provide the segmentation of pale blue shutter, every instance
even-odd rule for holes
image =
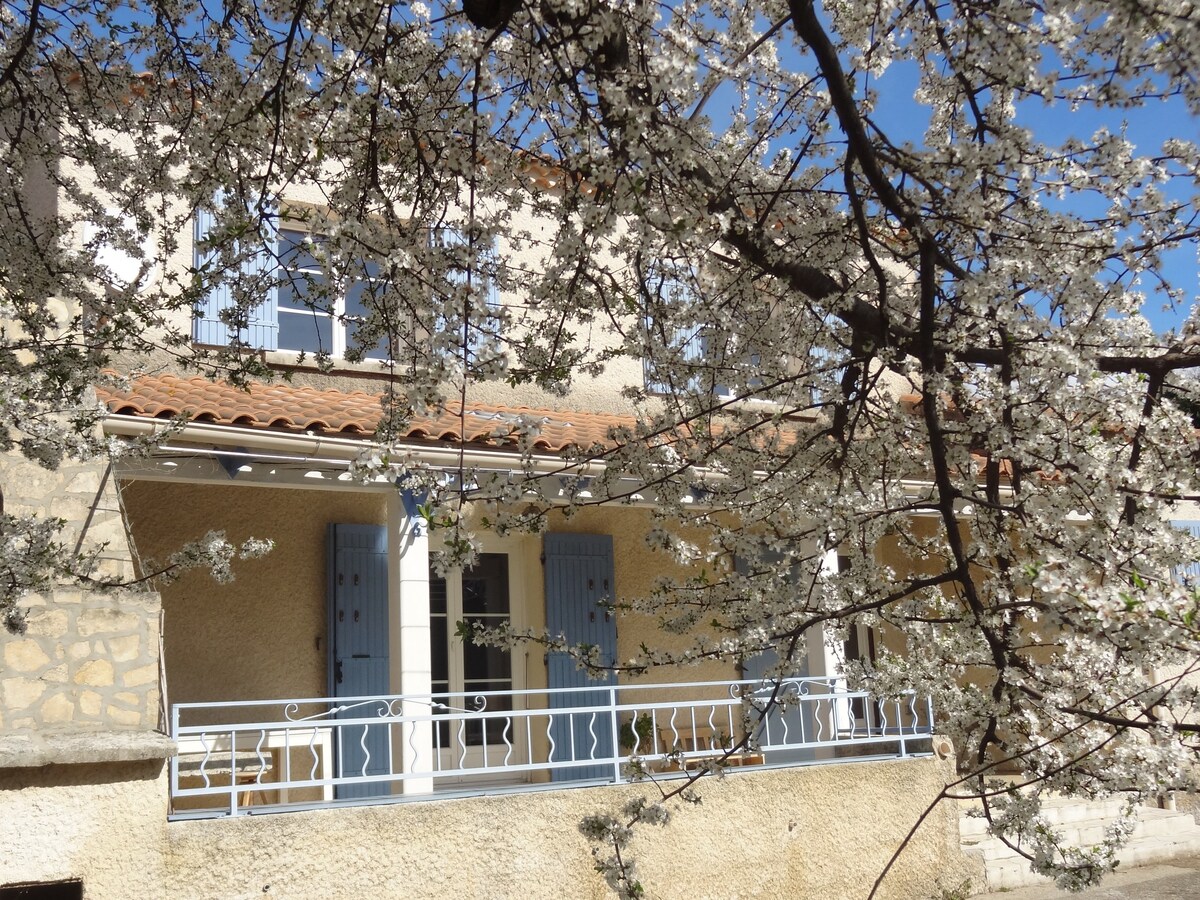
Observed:
[[[450,227],[438,227],[430,230],[430,241],[432,246],[441,248],[461,246],[464,242],[463,236],[457,229]],[[450,266],[445,273],[445,277],[451,284],[460,285],[465,283],[465,273]],[[435,317],[433,324],[433,334],[445,333],[449,327],[449,321],[440,311]]]
[[[846,370],[844,365],[836,368],[831,372],[824,372],[817,377],[818,381],[813,384],[812,391],[812,402],[817,405],[833,403],[841,399],[842,395],[840,384]],[[812,363],[809,368],[810,373],[817,369],[824,369],[839,362],[839,353],[832,349],[814,346],[809,350],[809,357]],[[825,394],[819,381],[823,379],[829,379],[832,383],[832,391]],[[822,330],[828,330],[833,327],[827,317]]]
[[[489,245],[481,255],[488,273],[487,280],[484,289],[486,303],[490,312],[494,315],[499,315],[502,306],[500,296],[499,281],[497,277],[493,277],[491,273],[499,271],[499,257],[494,245]]]
[[[329,562],[330,694],[340,698],[368,697],[388,694],[389,680],[387,531],[382,525],[329,525]],[[391,745],[388,725],[355,724],[339,726],[335,740],[336,772],[346,778],[391,774]],[[340,799],[388,795],[392,787],[386,782],[339,785],[335,795]],[[349,702],[346,709],[337,714],[338,719],[373,719],[386,712],[386,701]]]
[[[661,348],[663,355],[686,366],[703,366],[708,358],[707,341],[699,324],[673,328],[668,346]],[[647,392],[654,394],[668,394],[670,390],[667,380],[658,376],[657,362],[648,358],[644,363],[645,383]],[[702,383],[702,370],[690,374],[686,380],[676,382],[682,390],[696,391]],[[653,330],[653,321],[648,315],[645,320],[647,331]]]
[[[689,367],[697,367],[688,377],[685,383],[686,390],[695,392],[701,389],[703,381],[704,367],[708,354],[708,342],[701,326],[697,324],[686,328],[677,329],[676,339],[679,343],[682,361]]]
[[[659,377],[655,362],[652,358],[648,357],[643,360],[644,385],[648,394],[666,394],[668,390],[665,380]],[[654,318],[647,313],[643,319],[643,325],[648,336],[654,334]]]
[[[1194,560],[1174,568],[1174,577],[1178,580],[1194,586],[1200,586],[1200,560]],[[1172,520],[1172,526],[1186,532],[1194,537],[1200,538],[1200,522],[1184,520]]]
[[[667,345],[661,349],[663,357],[675,365],[681,365],[689,373],[686,378],[674,380],[675,388],[695,392],[703,386],[704,367],[710,355],[707,338],[703,325],[696,323],[669,328],[658,329],[652,315],[648,311],[644,317],[644,326],[648,334],[663,332],[667,338]],[[683,318],[695,307],[695,298],[688,283],[673,275],[670,269],[655,266],[648,274],[649,281],[658,281],[656,290],[652,285],[649,289]],[[648,359],[644,361],[645,387],[648,393],[665,394],[670,393],[670,385],[660,374],[656,361]]]
[[[272,214],[267,224],[268,232],[267,242],[251,257],[243,263],[243,271],[246,275],[255,277],[264,285],[265,297],[262,303],[250,309],[246,343],[255,349],[268,350],[278,350],[279,325],[278,320],[278,291],[273,279],[268,278],[276,264],[278,238],[276,216]]]
[[[544,538],[546,618],[548,633],[563,637],[569,645],[596,645],[604,664],[616,664],[616,623],[611,611],[604,606],[616,599],[612,539],[611,535],[547,534]],[[607,707],[612,693],[604,687],[617,684],[614,671],[592,673],[579,669],[569,653],[553,652],[547,655],[548,683],[551,688],[597,687],[601,689],[550,695],[550,711],[589,706],[605,708],[591,713],[557,713],[552,721],[550,734],[553,744],[550,762],[578,761],[581,765],[552,769],[552,780],[561,781],[608,778],[613,774],[611,764],[586,764],[594,759],[612,759],[618,753]]]
[[[228,327],[220,318],[220,312],[232,304],[232,297],[229,284],[221,283],[211,288],[197,306],[193,329],[193,338],[197,344],[226,345],[229,341]],[[215,213],[205,209],[197,209],[194,221],[195,268],[199,271],[212,264],[217,254],[214,249],[202,249],[201,245],[215,225]]]
[[[212,287],[197,305],[193,328],[194,341],[201,344],[226,345],[230,339],[228,326],[221,318],[221,312],[234,304],[231,284],[221,283]],[[255,349],[274,350],[278,348],[278,310],[276,289],[272,286],[265,288],[265,301],[249,310],[248,331],[240,336],[242,342]],[[207,238],[215,224],[216,217],[213,211],[197,208],[194,221],[195,265],[198,270],[213,263],[218,255],[216,248],[203,249],[201,243]],[[276,243],[274,221],[272,216],[269,241],[243,263],[242,272],[248,276],[264,276],[273,269]]]

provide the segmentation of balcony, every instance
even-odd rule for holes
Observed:
[[[791,678],[783,680],[604,685],[568,689],[174,704],[171,709],[171,736],[179,747],[170,764],[171,818],[231,816],[313,808],[620,783],[640,778],[678,778],[700,768],[796,766],[861,758],[888,758],[928,753],[933,732],[932,703],[912,695],[886,700],[848,689],[841,678]]]

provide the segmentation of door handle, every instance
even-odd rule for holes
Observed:
[[[341,659],[335,659],[335,683],[341,684],[343,680],[342,663]]]

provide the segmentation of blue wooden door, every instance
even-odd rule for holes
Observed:
[[[387,695],[389,686],[387,534],[384,526],[358,525],[330,525],[330,693],[337,698]],[[337,773],[343,777],[388,774],[391,770],[389,725],[358,724],[339,727],[335,748]],[[337,786],[337,799],[379,796],[390,793],[389,783],[379,783]],[[338,714],[339,719],[374,718],[386,709],[382,702],[350,703],[350,708]]]
[[[763,743],[789,744],[832,738],[827,723],[823,734],[819,732],[812,702],[797,701],[799,691],[807,689],[792,682],[781,686],[779,697],[783,705],[767,705],[766,700],[771,696],[776,680],[767,678],[767,672],[774,672],[779,662],[778,654],[770,649],[743,660],[742,677],[758,683],[748,686],[748,692],[762,699],[754,702],[750,714],[755,739]],[[794,764],[815,760],[815,750],[793,748],[764,752],[764,763],[769,764]],[[763,551],[753,560],[735,556],[735,569],[742,574],[750,574],[753,566],[782,565],[779,553]],[[809,674],[806,645],[802,642],[792,663],[778,676],[802,678]]]
[[[616,620],[608,606],[615,598],[615,585],[612,540],[610,535],[547,534],[544,539],[546,615],[548,633],[563,637],[571,645],[597,646],[601,660],[608,665],[616,663]],[[616,753],[611,717],[607,712],[556,714],[551,724],[552,762],[579,760],[581,765],[551,770],[553,781],[564,781],[611,777],[611,765],[588,764],[593,759],[611,759]],[[606,686],[616,684],[615,672],[590,673],[580,669],[568,653],[553,652],[548,655],[548,683],[551,688]],[[608,706],[611,692],[603,689],[550,695],[551,711],[583,706]]]

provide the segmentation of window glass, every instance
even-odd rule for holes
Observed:
[[[430,603],[431,613],[436,614],[445,615],[447,610],[447,586],[446,579],[442,577],[431,576],[430,581]]]
[[[468,614],[500,615],[506,618],[509,610],[507,558],[506,554],[486,554],[481,553],[475,566],[463,572],[463,611]]]
[[[321,267],[316,255],[316,251],[323,248],[325,242],[320,236],[312,237],[307,231],[283,228],[278,231],[280,264],[285,270],[296,272],[309,271],[319,274]]]
[[[350,283],[345,295],[345,310],[347,337],[346,342],[347,350],[357,350],[360,346],[359,333],[367,319],[380,309],[381,300],[385,286],[381,278],[381,267],[373,261],[367,260],[360,267],[356,267],[365,277],[355,279]],[[368,341],[362,341],[362,358],[384,360],[396,356],[388,336],[376,337]]]
[[[507,648],[481,647],[468,642],[464,647],[464,690],[478,689],[479,685],[494,683],[494,679],[508,679],[511,673],[510,653]],[[487,626],[495,623],[470,619],[471,625],[480,624]],[[504,686],[495,689],[506,689],[507,681]]]
[[[447,653],[448,643],[448,624],[445,615],[431,617],[431,661],[433,677],[432,690],[436,693],[445,692],[449,690],[448,674],[449,670],[449,662]]]
[[[507,554],[480,554],[475,566],[444,577],[430,575],[431,649],[433,689],[435,693],[468,694],[464,697],[451,697],[445,702],[455,711],[480,709],[480,698],[470,695],[496,691],[509,691],[513,687],[511,653],[507,647],[479,647],[457,635],[459,621],[491,627],[505,623],[509,617],[509,579]],[[462,727],[462,739],[467,746],[492,745],[499,741],[508,719],[492,719],[485,724],[480,720],[467,721]],[[443,749],[458,746],[459,725],[443,721],[436,729],[437,745]],[[511,710],[511,697],[487,697],[482,701],[488,710]]]
[[[346,313],[348,317],[357,318],[365,318],[378,307],[374,294],[375,286],[372,281],[360,279],[352,282],[346,293]]]
[[[325,288],[325,281],[323,277],[303,273],[285,275],[279,286],[278,297],[280,307],[303,313],[317,313],[328,316],[332,313],[329,294]]]
[[[279,312],[279,345],[281,349],[312,352],[331,352],[333,336],[333,320],[328,316],[308,310],[297,312],[281,308]]]

